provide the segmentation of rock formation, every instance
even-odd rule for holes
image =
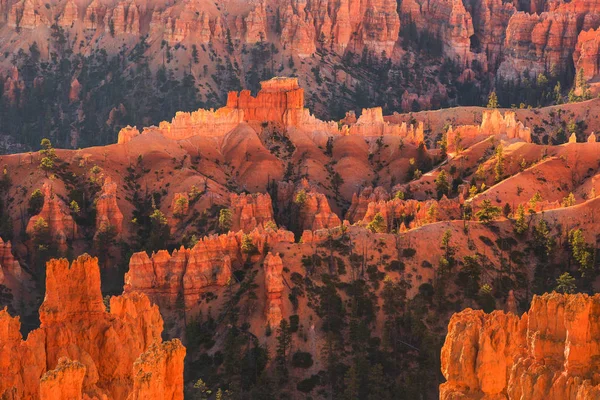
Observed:
[[[490,314],[468,309],[454,315],[450,322],[447,336],[441,355],[442,371],[447,382],[440,386],[440,399],[465,399],[498,398],[539,400],[580,399],[591,399],[600,397],[600,382],[595,361],[600,355],[599,336],[600,295],[590,296],[582,294],[564,295],[553,293],[534,297],[529,312],[520,317],[514,314],[497,311]]]
[[[314,191],[306,192],[306,199],[304,203],[300,208],[299,217],[299,224],[302,230],[315,230],[333,228],[341,225],[341,220],[330,208],[327,198],[324,194]]]
[[[12,246],[10,241],[4,242],[0,237],[0,284],[6,284],[5,279],[9,276],[13,278],[18,282],[22,279],[23,272],[19,263],[14,257],[12,253]]]
[[[577,71],[583,70],[584,79],[591,80],[600,75],[600,28],[595,30],[591,29],[587,31],[581,31],[578,38],[575,50],[573,54],[573,60]]]
[[[140,134],[139,130],[134,127],[128,126],[126,127],[121,129],[118,134],[118,144],[123,144],[127,143]]]
[[[345,218],[352,223],[362,220],[367,212],[368,207],[370,203],[390,200],[390,194],[382,187],[376,187],[375,189],[371,186],[364,188],[358,193],[354,193],[352,199],[351,204],[346,214]]]
[[[449,152],[456,152],[458,147],[464,148],[472,144],[477,141],[489,136],[504,136],[510,139],[518,139],[530,143],[532,142],[530,129],[525,127],[522,122],[516,121],[516,114],[512,111],[505,111],[504,116],[499,110],[484,110],[482,116],[482,121],[479,126],[471,125],[463,125],[456,128],[450,127],[446,134]]]
[[[448,199],[445,195],[438,201],[434,200],[422,201],[412,200],[414,199],[404,200],[395,198],[387,201],[369,202],[364,215],[361,219],[353,221],[362,225],[366,225],[373,220],[376,214],[380,214],[386,223],[388,231],[395,229],[400,230],[415,228],[425,224],[445,220],[451,220],[461,218],[461,205],[458,199]],[[436,212],[429,212],[433,208]]]
[[[82,399],[83,387],[84,379],[86,375],[86,367],[81,362],[69,360],[66,356],[59,359],[58,363],[55,369],[47,372],[43,375],[40,381],[40,400]]]
[[[291,182],[279,182],[277,186],[277,200],[280,210],[280,218],[285,218],[291,209],[291,205],[295,202],[301,192],[304,201],[303,205],[297,204],[298,210],[297,221],[291,221],[300,231],[309,230],[330,229],[341,225],[341,219],[332,211],[327,198],[324,194],[317,191],[306,179],[302,179],[300,183],[296,185]]]
[[[123,215],[118,206],[117,201],[117,184],[112,182],[111,178],[107,176],[104,181],[102,189],[96,201],[96,234],[112,226],[117,234],[122,234],[122,229]]]
[[[62,251],[66,250],[67,244],[67,239],[73,239],[77,234],[77,226],[71,215],[69,210],[64,201],[54,194],[50,184],[44,183],[42,190],[44,197],[44,203],[42,209],[39,214],[31,217],[26,228],[26,232],[30,235],[34,235],[36,228],[36,224],[47,223],[50,234]]]
[[[283,279],[282,275],[283,271],[283,265],[281,257],[277,254],[268,253],[264,261],[265,287],[267,299],[265,313],[267,325],[274,327],[278,326],[283,317],[282,312],[282,293],[284,289]]]
[[[546,74],[550,71],[564,72],[570,58],[574,57],[580,32],[600,27],[600,19],[597,14],[600,7],[597,1],[574,1],[570,2],[556,2],[543,9],[533,6],[532,13],[520,12],[513,14],[507,26],[504,55],[505,59],[499,67],[498,73],[507,79],[515,79],[525,71],[529,71],[530,75],[534,77],[541,73]],[[585,34],[580,43],[591,37]]]
[[[424,132],[423,123],[419,122],[416,126],[411,125],[409,126],[405,123],[399,124],[395,124],[384,120],[381,107],[367,109],[363,109],[361,115],[355,124],[349,126],[349,134],[354,135],[359,135],[367,137],[390,135],[400,136],[408,143],[418,145],[424,141]]]
[[[243,260],[241,246],[245,233],[239,232],[204,237],[191,249],[186,249],[182,247],[170,254],[166,250],[162,250],[149,256],[144,252],[135,253],[130,259],[129,270],[125,276],[124,292],[138,291],[146,294],[151,300],[159,305],[166,318],[174,317],[172,311],[177,309],[184,310],[192,316],[198,312],[202,303],[203,295],[212,287],[222,287],[227,285],[232,275],[232,266],[240,266]],[[281,230],[263,229],[255,229],[247,235],[259,255],[267,245],[272,246],[278,242],[294,243],[293,233]]]
[[[100,274],[97,259],[82,255],[70,265],[66,259],[52,260],[47,264],[46,296],[40,310],[40,328],[31,332],[24,342],[21,337],[19,318],[11,318],[6,311],[0,311],[0,330],[5,333],[0,336],[0,393],[7,395],[11,393],[17,398],[48,399],[77,398],[136,399],[149,393],[142,388],[149,377],[164,389],[146,398],[167,399],[183,399],[183,359],[186,351],[178,340],[161,344],[162,321],[157,307],[151,304],[144,294],[130,293],[110,299],[110,312],[106,311],[100,288]],[[161,362],[153,362],[154,367],[142,368],[141,364],[152,358],[157,346],[166,350]],[[62,394],[74,397],[56,397]]]
[[[231,230],[235,232],[241,230],[245,232],[249,232],[259,227],[264,227],[267,222],[274,223],[273,214],[273,210],[271,198],[268,193],[262,194],[231,194],[230,199],[230,206],[233,216],[233,224]]]
[[[295,119],[287,114],[293,114],[303,110],[304,104],[304,90],[299,86],[297,78],[274,78],[270,80],[261,82],[261,89],[256,97],[252,97],[251,92],[246,90],[239,93],[230,91],[225,109],[237,110],[243,111],[244,121],[275,122],[283,124],[286,120]]]

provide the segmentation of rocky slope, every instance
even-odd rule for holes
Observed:
[[[574,295],[561,295],[554,293],[533,298],[529,311],[521,316],[499,311],[489,314],[468,309],[455,315],[451,319],[441,357],[443,374],[447,381],[440,388],[440,399],[496,397],[511,399],[563,399],[567,398],[592,399],[600,396],[600,385],[596,371],[595,360],[598,355],[597,331],[600,296]]]
[[[24,289],[6,284],[14,310],[22,314],[23,331],[29,331],[43,292],[43,273],[47,270],[46,299],[40,310],[42,326],[23,343],[37,344],[35,335],[56,336],[59,328],[77,346],[63,351],[63,341],[46,349],[46,361],[31,380],[45,397],[63,386],[95,397],[178,390],[179,381],[143,379],[146,375],[169,376],[181,365],[170,363],[168,354],[180,352],[176,344],[151,345],[160,336],[182,339],[187,346],[185,392],[200,397],[198,378],[212,390],[233,391],[243,397],[259,391],[267,398],[280,398],[285,392],[317,397],[340,396],[355,387],[354,398],[366,398],[376,386],[405,398],[435,398],[439,384],[439,353],[451,313],[466,308],[525,310],[533,295],[556,289],[556,278],[569,271],[578,290],[595,291],[593,255],[596,244],[599,174],[595,131],[600,129],[599,100],[536,109],[492,110],[475,107],[383,116],[383,108],[364,109],[360,115],[349,112],[340,123],[321,121],[302,103],[306,93],[293,78],[265,81],[259,94],[231,93],[230,102],[220,109],[178,113],[170,122],[122,129],[119,141],[111,146],[2,156],[5,171],[0,182],[0,228],[6,255],[0,260],[7,283],[14,282],[15,258],[23,268]],[[54,261],[44,270],[44,260],[86,252],[99,256],[98,264],[86,258],[69,269],[65,261]],[[103,274],[102,294],[126,294],[112,299],[108,314],[101,301],[98,274]],[[112,346],[107,352],[136,348],[123,357],[99,358],[104,344]],[[60,312],[65,296],[77,300],[68,315]],[[52,168],[39,168],[44,155],[55,153]],[[90,347],[104,331],[109,336],[98,349]],[[76,330],[81,318],[89,322],[84,333]],[[96,285],[81,295],[78,284]],[[352,368],[370,371],[353,379]],[[18,349],[18,368],[26,362]],[[26,236],[28,225],[39,226]],[[49,225],[40,230],[42,217]],[[11,369],[11,377],[24,375]],[[11,380],[3,390],[18,384]]]
[[[2,377],[0,381],[0,393],[11,398],[50,399],[62,398],[70,394],[74,398],[100,398],[123,399],[144,397],[166,399],[183,399],[183,363],[185,349],[178,340],[161,343],[162,320],[157,307],[152,305],[144,294],[134,293],[112,298],[107,312],[100,289],[100,273],[97,260],[84,254],[71,264],[65,259],[48,262],[46,280],[46,297],[40,309],[40,328],[32,331],[24,342],[21,335],[19,318],[10,316],[6,310],[0,312],[0,323],[3,333],[0,354]]]

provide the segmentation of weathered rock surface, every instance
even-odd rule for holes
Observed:
[[[5,284],[5,277],[9,276],[13,278],[18,281],[22,279],[23,272],[19,263],[14,257],[12,251],[12,246],[10,241],[4,242],[0,237],[0,284]]]
[[[42,209],[39,214],[30,218],[25,231],[30,235],[34,235],[36,223],[42,219],[48,226],[49,231],[52,237],[57,243],[59,248],[64,251],[67,246],[67,239],[73,239],[77,234],[77,226],[70,213],[69,209],[62,199],[54,195],[50,184],[44,183],[42,190],[44,197],[44,203]]]
[[[281,257],[277,254],[268,253],[264,261],[265,287],[267,299],[265,314],[267,325],[274,327],[278,326],[283,317],[282,312],[282,293],[284,289],[283,278],[283,265]]]
[[[512,111],[505,111],[504,116],[500,110],[484,110],[482,116],[482,121],[479,126],[473,125],[463,125],[456,128],[450,127],[446,134],[448,146],[448,151],[453,152],[471,145],[477,141],[490,136],[504,136],[510,139],[519,139],[531,144],[531,130],[523,125],[524,124],[516,119],[516,114]]]
[[[147,369],[164,390],[146,398],[165,399],[182,399],[184,348],[178,340],[161,345],[162,320],[157,307],[151,304],[145,294],[131,293],[110,299],[110,312],[106,311],[100,288],[100,274],[97,259],[84,254],[71,264],[65,259],[51,260],[47,265],[46,297],[40,309],[40,328],[31,332],[24,342],[21,337],[19,318],[12,318],[5,310],[0,312],[0,370],[0,393],[6,394],[11,393],[17,398],[45,399],[82,398],[128,399],[149,393],[142,390],[144,377],[139,375],[140,365],[148,356],[142,353],[155,352],[152,346],[161,346],[165,349],[164,362],[154,362],[155,366]],[[56,397],[62,394],[68,397]]]
[[[514,314],[497,311],[490,314],[469,309],[456,314],[451,318],[447,338],[441,353],[442,371],[447,381],[440,386],[440,399],[468,399],[491,398],[524,399],[592,399],[600,397],[600,379],[597,372],[597,359],[600,353],[599,334],[600,296],[574,295],[562,295],[554,293],[534,297],[529,312],[520,317]]]
[[[575,51],[573,55],[573,60],[577,71],[582,69],[584,76],[587,80],[591,80],[600,75],[600,28],[595,30],[591,29],[587,31],[580,32],[577,42]]]
[[[149,256],[144,252],[135,253],[130,259],[129,270],[125,276],[124,292],[138,291],[147,294],[150,299],[159,305],[166,318],[175,318],[174,310],[186,311],[191,317],[198,312],[203,301],[203,296],[210,288],[227,286],[232,276],[232,266],[240,266],[243,260],[242,243],[245,233],[240,232],[204,237],[191,249],[181,248],[170,254],[165,249]],[[281,242],[294,243],[293,232],[269,229],[255,229],[247,235],[259,255],[266,247]]]
[[[395,198],[391,199],[388,193],[381,187],[374,188],[366,187],[358,194],[353,196],[351,205],[346,215],[348,222],[366,225],[374,219],[375,215],[380,214],[386,223],[387,231],[395,230],[400,231],[417,227],[440,220],[451,220],[461,218],[461,208],[460,199],[448,199],[445,195],[439,200],[418,201],[413,199],[405,200]],[[429,211],[433,208],[435,212]]]
[[[117,202],[117,184],[112,182],[111,177],[106,177],[101,191],[96,201],[96,229],[97,233],[112,226],[117,234],[121,234],[122,230],[123,214],[119,208]]]
[[[249,232],[259,227],[265,227],[265,223],[274,222],[273,215],[273,210],[271,198],[268,193],[262,194],[258,194],[231,194],[230,201],[230,206],[233,216],[233,224],[231,230],[235,232],[241,230],[245,232]]]
[[[408,126],[406,123],[398,124],[388,122],[384,120],[381,106],[369,109],[363,109],[361,115],[355,124],[349,126],[349,134],[354,135],[359,135],[367,137],[390,135],[394,135],[402,137],[408,143],[418,145],[424,141],[424,130],[423,123],[419,122],[416,126],[412,125]]]

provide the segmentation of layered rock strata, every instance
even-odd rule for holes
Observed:
[[[590,296],[581,294],[567,295],[554,293],[534,297],[529,311],[521,316],[497,311],[490,314],[468,309],[454,315],[451,319],[446,340],[441,353],[442,372],[447,381],[440,386],[440,399],[476,399],[487,398],[548,400],[571,399],[594,399],[600,397],[600,379],[597,362],[600,355],[600,318],[600,295]]]
[[[241,247],[245,235],[249,240],[257,253],[261,254],[266,247],[271,247],[276,243],[294,243],[294,236],[291,231],[267,229],[256,229],[246,235],[241,231],[234,233],[204,237],[191,249],[181,248],[170,254],[165,249],[149,256],[144,252],[136,253],[130,258],[129,270],[125,276],[124,292],[138,291],[147,294],[153,302],[158,304],[166,317],[171,318],[175,310],[185,311],[191,317],[199,311],[205,294],[212,288],[224,287],[230,283],[233,268],[240,265],[245,257]]]

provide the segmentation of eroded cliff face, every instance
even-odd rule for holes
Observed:
[[[598,14],[600,3],[594,0],[581,0],[570,2],[552,2],[539,4],[532,2],[532,13],[522,12],[515,13],[511,18],[506,30],[505,51],[505,59],[500,66],[498,73],[506,78],[513,79],[525,71],[529,71],[531,77],[541,73],[547,74],[549,71],[562,72],[566,71],[569,61],[576,49],[580,33],[600,27],[600,18]]]
[[[511,111],[505,111],[504,116],[500,110],[484,110],[482,116],[482,121],[480,125],[463,125],[455,128],[450,127],[446,133],[446,137],[448,145],[448,151],[453,152],[459,151],[486,137],[493,136],[504,136],[510,139],[518,139],[528,143],[532,141],[530,129],[524,126],[522,122],[517,121],[515,112]]]
[[[129,270],[125,276],[124,293],[135,291],[146,293],[151,300],[159,305],[164,316],[171,322],[181,317],[179,313],[184,312],[186,318],[193,318],[200,311],[208,293],[231,283],[233,269],[240,268],[246,256],[261,255],[265,248],[276,243],[294,243],[294,236],[292,232],[268,229],[256,229],[249,233],[238,232],[204,237],[191,249],[180,248],[171,254],[164,249],[149,256],[144,252],[135,253],[130,259]],[[243,248],[244,237],[251,243],[252,249]]]
[[[577,42],[575,51],[573,55],[573,59],[577,71],[583,70],[583,75],[587,80],[591,80],[600,75],[600,28],[580,32]]]
[[[268,253],[264,261],[265,287],[267,302],[266,300],[265,316],[267,324],[272,327],[278,327],[283,317],[282,307],[282,293],[284,289],[283,278],[283,265],[281,257],[277,254]]]
[[[111,227],[113,228],[118,235],[122,233],[123,214],[119,208],[117,202],[117,184],[112,182],[111,177],[106,177],[101,192],[97,198],[96,203],[96,234]]]
[[[592,399],[600,397],[600,380],[597,373],[597,359],[600,352],[599,336],[600,295],[562,295],[554,293],[534,297],[529,311],[521,316],[497,311],[490,314],[468,309],[454,315],[450,322],[447,337],[441,354],[442,372],[447,381],[440,386],[440,399],[476,399],[483,398],[530,399]]]
[[[164,399],[183,399],[183,359],[186,351],[178,340],[161,344],[162,320],[157,306],[151,304],[145,295],[138,293],[130,293],[110,299],[110,312],[106,311],[100,288],[100,274],[97,259],[84,254],[70,264],[66,259],[52,260],[47,264],[46,297],[40,309],[40,328],[31,332],[24,342],[21,337],[19,317],[13,318],[5,310],[0,312],[0,326],[4,334],[0,336],[0,368],[3,378],[0,382],[0,393],[15,393],[17,398],[52,399],[61,393],[72,393],[75,399],[86,395],[92,398],[123,399],[139,398],[143,386],[149,375],[142,376],[139,372],[141,363],[157,351],[156,346],[165,350],[165,367],[158,365],[149,371],[162,387],[149,398]]]
[[[230,199],[230,208],[233,214],[233,224],[231,228],[234,232],[241,230],[245,232],[249,232],[259,227],[264,228],[267,223],[274,224],[272,201],[270,196],[267,192],[266,194],[231,194]]]
[[[361,225],[366,225],[372,221],[377,214],[381,215],[386,225],[386,231],[402,231],[438,221],[457,219],[461,217],[461,198],[448,199],[445,195],[439,200],[418,201],[411,199],[405,200],[397,198],[393,198],[381,187],[366,187],[359,194],[353,196],[351,205],[346,215],[346,219],[351,223],[357,223]]]
[[[64,251],[67,247],[67,239],[73,239],[77,234],[77,225],[70,213],[69,209],[62,199],[55,195],[50,184],[46,182],[43,186],[42,191],[44,195],[44,204],[39,214],[30,218],[25,231],[30,235],[35,235],[36,229],[40,229],[45,224],[53,239],[57,244],[60,250]]]
[[[19,282],[23,277],[23,272],[19,263],[14,257],[12,251],[12,246],[10,241],[4,242],[0,237],[0,284],[6,284],[9,279],[12,278]]]

